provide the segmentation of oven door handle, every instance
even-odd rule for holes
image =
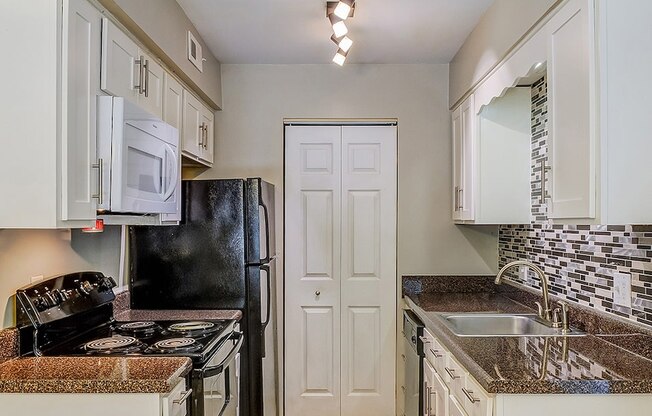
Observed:
[[[235,356],[239,351],[244,341],[244,337],[242,332],[234,332],[230,337],[230,339],[236,341],[234,346],[225,359],[221,363],[216,366],[208,367],[204,369],[200,370],[195,370],[201,373],[202,378],[208,378],[213,377],[222,373],[229,363]]]

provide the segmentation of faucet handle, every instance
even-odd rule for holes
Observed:
[[[562,314],[561,309],[559,308],[554,308],[552,312],[552,321],[551,323],[553,328],[558,328],[562,327],[562,319],[560,315]]]
[[[567,303],[562,301],[558,302],[560,313],[561,313],[561,325],[564,332],[568,332],[569,330],[569,307]]]
[[[536,307],[537,305],[538,315],[541,318],[545,317],[544,316],[544,311],[543,307],[540,302],[536,301],[535,300]]]

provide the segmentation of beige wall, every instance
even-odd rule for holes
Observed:
[[[449,105],[453,106],[476,83],[502,59],[508,51],[558,0],[495,0],[483,16],[450,63],[450,90]]]
[[[30,284],[31,277],[42,275],[46,278],[61,274],[79,271],[92,270],[101,271],[119,280],[121,227],[107,227],[103,234],[83,234],[79,231],[61,230],[8,230],[0,229],[0,328],[14,325],[14,301],[13,296],[18,288]]]
[[[277,225],[282,222],[283,146],[283,118],[398,118],[399,140],[399,235],[398,248],[399,274],[491,273],[497,266],[497,241],[494,230],[455,226],[451,220],[451,155],[448,101],[448,65],[346,65],[340,68],[334,65],[222,65],[224,110],[216,114],[216,152],[214,168],[201,173],[193,172],[201,178],[215,178],[261,176],[277,185]],[[277,246],[282,248],[282,236],[279,231]]]
[[[195,89],[210,104],[221,108],[221,77],[220,64],[212,54],[191,22],[175,0],[97,0],[113,14],[149,48],[158,55],[169,66],[176,71],[178,76]],[[187,58],[187,31],[191,31],[202,46],[203,55],[206,60],[203,64],[203,72],[199,71]]]

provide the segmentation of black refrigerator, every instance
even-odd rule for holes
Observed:
[[[238,309],[243,311],[241,326],[245,336],[240,366],[240,407],[242,416],[276,415],[276,385],[269,380],[277,380],[276,355],[276,331],[274,319],[275,283],[274,186],[258,178],[248,179],[182,181],[182,220],[178,226],[132,226],[129,230],[129,253],[131,309]],[[269,385],[264,389],[263,376]]]

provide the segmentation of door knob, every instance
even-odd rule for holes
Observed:
[[[320,296],[321,292],[318,290],[316,291],[315,292],[315,296],[318,296],[316,297]]]

